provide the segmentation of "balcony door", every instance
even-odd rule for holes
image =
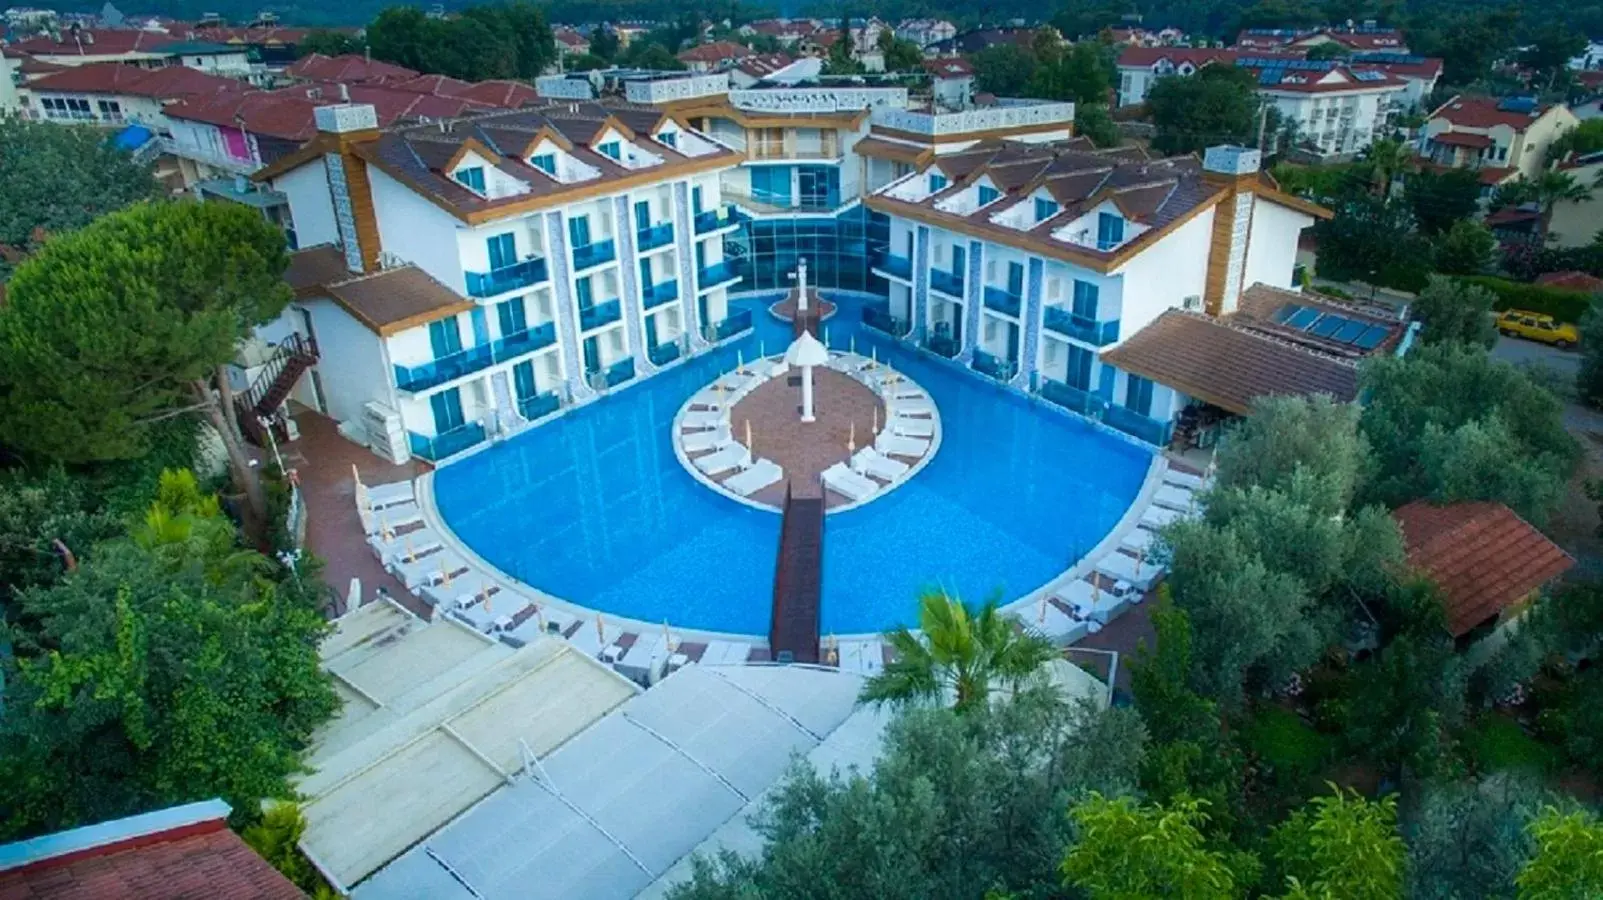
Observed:
[[[459,389],[454,387],[438,392],[430,397],[431,410],[433,415],[436,435],[443,435],[465,424]]]
[[[1072,387],[1089,392],[1091,384],[1091,371],[1094,352],[1071,343],[1068,347],[1068,359],[1065,380]]]
[[[517,263],[515,235],[511,232],[491,237],[487,240],[490,270],[496,271],[509,267]]]
[[[1016,297],[1022,296],[1024,271],[1023,264],[1016,262],[1010,262],[1008,266],[1007,289],[1010,294]]]
[[[583,352],[584,368],[587,374],[601,371],[599,344],[598,335],[591,335],[583,341]]]
[[[569,219],[570,238],[575,249],[588,246],[591,242],[589,221],[587,216],[578,216]]]

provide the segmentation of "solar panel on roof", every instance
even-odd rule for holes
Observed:
[[[1272,316],[1272,320],[1277,323],[1284,323],[1292,316],[1307,307],[1297,304],[1285,304],[1276,311]]]
[[[1497,105],[1497,110],[1502,111],[1520,113],[1529,113],[1535,110],[1536,104],[1536,99],[1532,97],[1512,97],[1501,100]]]
[[[1371,350],[1379,346],[1390,330],[1382,326],[1372,326],[1352,343],[1364,350]]]
[[[1320,314],[1316,309],[1304,307],[1288,318],[1285,323],[1287,327],[1305,330],[1319,318]]]
[[[1352,343],[1368,329],[1368,324],[1357,320],[1350,320],[1333,336],[1334,340],[1344,343]]]
[[[1356,72],[1355,77],[1361,81],[1382,81],[1387,79],[1386,73],[1370,70]]]
[[[1327,314],[1320,317],[1319,321],[1309,330],[1314,336],[1329,338],[1351,321],[1341,316]]]

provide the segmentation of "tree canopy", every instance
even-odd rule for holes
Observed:
[[[427,73],[440,74],[468,81],[496,79],[533,79],[557,60],[554,39],[543,8],[522,0],[505,3],[466,7],[453,17],[431,18],[419,7],[398,6],[386,8],[366,27],[366,40],[374,58]]]
[[[1223,853],[1208,847],[1200,828],[1207,820],[1204,802],[1181,797],[1168,806],[1139,804],[1129,797],[1107,798],[1094,793],[1072,810],[1080,837],[1064,858],[1062,869],[1066,883],[1081,889],[1092,900],[1118,900],[1122,898],[1172,896],[1203,900],[1229,900],[1239,895],[1239,887]]]
[[[1153,86],[1146,100],[1156,127],[1153,148],[1166,155],[1200,152],[1209,146],[1226,143],[1255,145],[1259,119],[1259,104],[1253,76],[1245,69],[1223,66],[1206,66],[1190,78],[1161,78]]]
[[[1412,312],[1423,325],[1418,338],[1426,344],[1462,343],[1491,348],[1497,340],[1493,309],[1497,298],[1491,291],[1476,285],[1433,274],[1424,290],[1419,293],[1411,307]]]

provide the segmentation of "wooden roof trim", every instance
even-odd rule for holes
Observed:
[[[492,150],[476,137],[470,136],[463,140],[457,149],[442,167],[441,171],[445,174],[451,174],[470,152],[476,153],[484,157],[495,166],[499,166],[504,160],[502,155]]]
[[[380,336],[389,337],[406,330],[473,310],[479,305],[475,302],[470,300],[463,300],[458,303],[410,316],[375,329]]]
[[[519,158],[526,161],[543,140],[549,140],[565,152],[571,152],[573,147],[572,142],[558,131],[548,125],[543,125],[532,134],[529,140],[522,148],[519,153]]]
[[[1252,192],[1269,201],[1312,216],[1318,219],[1328,220],[1334,218],[1334,211],[1307,200],[1260,183],[1252,187]]]
[[[292,171],[314,159],[319,159],[328,153],[338,151],[340,141],[332,134],[319,134],[298,149],[255,172],[249,177],[255,182],[262,183]]]
[[[635,132],[610,113],[601,123],[595,135],[588,145],[589,149],[596,150],[609,129],[615,130],[625,139],[631,142],[638,141]]]

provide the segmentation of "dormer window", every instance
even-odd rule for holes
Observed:
[[[657,140],[666,146],[677,149],[677,133],[664,131],[657,135]]]
[[[622,155],[621,146],[619,141],[614,140],[598,145],[597,150],[602,154],[616,161],[621,159]]]
[[[1001,194],[999,190],[991,186],[982,184],[978,186],[978,191],[977,196],[979,205],[984,206],[989,204],[1000,198]]]
[[[544,172],[548,175],[555,177],[557,172],[557,159],[555,153],[543,153],[531,157],[529,161],[530,165]]]
[[[937,193],[944,189],[948,184],[948,180],[944,175],[931,173],[928,177],[929,192],[932,194]]]
[[[1103,212],[1098,214],[1098,225],[1097,248],[1101,250],[1109,250],[1121,243],[1124,238],[1124,220],[1118,214]]]
[[[483,166],[473,166],[459,169],[454,174],[455,179],[460,183],[481,195],[485,194],[486,190],[485,172]]]
[[[1040,197],[1034,199],[1034,205],[1035,221],[1038,223],[1046,220],[1056,215],[1060,208],[1055,201]]]

